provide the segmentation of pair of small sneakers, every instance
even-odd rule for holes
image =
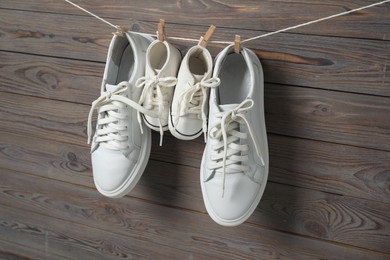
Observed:
[[[166,41],[155,40],[148,48],[146,54],[146,63],[145,76],[140,78],[136,82],[136,87],[143,89],[139,102],[148,112],[144,114],[142,110],[138,110],[138,120],[140,123],[142,117],[145,124],[151,129],[160,132],[160,147],[162,143],[163,132],[169,129],[173,136],[179,139],[186,140],[195,139],[203,133],[207,134],[207,104],[208,88],[215,87],[219,85],[219,79],[215,78],[211,78],[212,72],[212,58],[209,52],[203,47],[196,45],[189,50],[182,61],[180,51]]]
[[[234,226],[242,223],[251,215],[259,202],[266,184],[268,172],[268,152],[263,109],[263,82],[261,65],[258,59],[250,50],[242,48],[241,54],[234,54],[232,46],[228,46],[217,57],[213,74],[211,54],[204,48],[197,45],[190,49],[179,66],[181,57],[180,52],[166,41],[153,41],[152,37],[126,32],[123,37],[114,36],[110,45],[101,90],[101,96],[93,102],[88,120],[88,139],[92,134],[92,117],[94,109],[98,110],[97,124],[91,147],[93,173],[95,185],[101,194],[113,198],[123,196],[132,190],[142,175],[149,158],[151,146],[151,129],[159,131],[162,139],[163,132],[169,129],[176,138],[187,140],[210,133],[201,164],[201,186],[206,208],[213,220],[222,225]]]

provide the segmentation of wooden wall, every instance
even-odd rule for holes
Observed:
[[[86,121],[91,102],[98,97],[105,59],[112,29],[63,1],[37,0],[0,0],[0,258],[11,259],[28,258],[39,259],[318,259],[390,259],[390,3],[289,32],[245,44],[257,53],[265,70],[265,108],[270,157],[270,176],[264,196],[252,217],[244,224],[235,228],[218,227],[207,215],[202,201],[199,180],[199,167],[204,146],[203,137],[193,141],[179,141],[166,133],[163,147],[158,146],[159,133],[154,133],[151,158],[139,185],[127,196],[120,199],[105,198],[96,191],[93,184],[89,148],[86,142]],[[196,38],[203,34],[212,22],[218,27],[213,40],[232,40],[236,33],[246,38],[372,3],[374,0],[337,0],[235,1],[231,0],[135,1],[74,0],[80,5],[118,25],[126,25],[136,31],[154,33],[158,19],[165,18],[167,35]],[[194,44],[186,42],[172,41],[183,53]],[[213,55],[217,54],[224,46],[213,44],[208,47]]]

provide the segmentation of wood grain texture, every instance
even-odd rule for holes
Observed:
[[[157,4],[152,1],[137,1],[117,0],[114,5],[102,0],[74,1],[77,3],[102,17],[153,21],[157,23],[161,17],[168,22],[187,24],[194,24],[206,26],[213,24],[220,28],[230,28],[272,31],[302,23],[367,5],[377,1],[357,0],[342,1],[332,0],[276,1],[257,1],[249,0],[237,2],[233,0],[215,1],[180,1],[174,0],[166,1],[162,4]],[[389,26],[389,4],[380,6],[354,13],[328,21],[293,30],[297,33],[346,37],[368,38],[384,40],[389,40],[390,31]],[[35,1],[31,0],[21,3],[17,1],[5,0],[0,3],[0,7],[24,10],[82,15],[86,14],[63,1],[55,2],[48,0]],[[102,27],[107,26],[95,19],[96,24]]]
[[[390,153],[387,152],[322,142],[313,141],[273,135],[269,135],[269,140],[270,164],[271,180],[276,182],[328,192],[333,193],[365,198],[390,203]]]
[[[0,128],[2,132],[17,133],[22,133],[31,137],[42,138],[47,138],[50,140],[58,140],[75,144],[82,144],[86,143],[86,122],[89,110],[89,106],[67,102],[63,102],[46,99],[7,93],[2,92],[0,96],[0,121],[2,125]]]
[[[186,142],[175,139],[169,133],[164,136],[164,147],[158,147],[159,134],[154,131],[151,157],[141,180],[129,195],[115,200],[101,196],[94,187],[89,148],[86,142],[86,121],[91,101],[98,98],[103,69],[112,29],[62,1],[35,0],[17,1],[3,0],[0,4],[0,258],[11,259],[352,259],[390,259],[390,148],[389,144],[390,124],[388,118],[390,106],[390,20],[388,4],[282,34],[244,44],[255,52],[263,64],[265,79],[266,120],[270,155],[270,177],[262,201],[248,221],[236,228],[225,228],[213,223],[205,209],[199,183],[199,167],[204,146],[203,138]],[[245,1],[222,0],[166,1],[162,4],[155,1],[74,1],[119,25],[127,25],[131,30],[152,33],[156,32],[156,22],[161,18],[166,18],[166,35],[197,38],[205,32],[211,22],[218,26],[212,40],[233,40],[234,34],[240,34],[242,39],[371,3],[376,0],[350,0],[341,2],[334,0]],[[183,54],[196,43],[180,41],[171,41]],[[224,46],[211,43],[209,49],[214,57]]]
[[[2,43],[1,50],[28,53],[38,55],[50,56],[80,60],[88,60],[104,62],[106,61],[107,48],[112,37],[110,28],[97,26],[93,23],[89,17],[62,15],[47,13],[40,13],[20,11],[12,11],[0,9],[0,25],[1,23],[0,35]],[[53,24],[59,25],[53,28]]]
[[[85,146],[79,146],[43,138],[39,138],[26,135],[19,135],[11,133],[2,132],[0,139],[0,163],[1,167],[18,171],[27,172],[43,177],[51,178],[66,182],[89,186],[93,186],[90,156],[90,150]]]
[[[273,183],[268,183],[265,193],[260,203],[259,207],[249,220],[249,222],[267,226],[279,230],[285,230],[297,234],[329,240],[382,252],[390,253],[390,225],[389,200],[385,203],[381,203],[344,196],[342,196],[299,188],[295,188]]]
[[[293,233],[356,246],[389,253],[390,215],[388,211],[390,200],[385,203],[381,203],[344,196],[329,194],[323,192],[297,188],[287,185],[277,184],[269,181],[264,195],[257,209],[248,222],[260,226]],[[130,195],[136,197],[160,203],[167,206],[173,206],[206,213],[202,199],[199,181],[199,169],[150,161],[146,170],[140,182]],[[168,168],[169,170],[160,171]]]
[[[45,252],[46,259],[79,259],[81,255],[83,259],[154,259],[158,258],[165,259],[180,259],[191,258],[191,253],[185,252],[178,249],[163,246],[156,243],[151,247],[147,241],[143,241],[134,236],[125,236],[115,233],[105,231],[51,217],[44,215],[31,212],[27,215],[25,210],[12,207],[2,206],[0,210],[0,230],[7,238],[10,241],[24,244],[31,248]],[[43,199],[51,199],[49,198],[40,198]]]
[[[274,85],[267,85],[265,88],[265,108],[267,131],[271,133],[293,136],[351,145],[390,151],[390,143],[388,142],[390,133],[390,121],[388,117],[390,113],[390,99],[386,97],[377,97],[355,94],[334,92],[323,90],[318,90],[288,86]]]
[[[0,240],[0,259],[13,260],[21,260],[44,259],[48,259],[44,252],[31,248],[29,248],[24,245],[18,245],[17,243],[8,241]],[[64,259],[66,258],[62,258],[57,255],[51,255],[50,257],[57,259]]]
[[[268,134],[268,144],[270,160],[270,172],[269,179],[274,182],[328,192],[337,194],[363,198],[390,203],[390,152],[381,151],[331,143],[290,137],[272,134]],[[153,147],[150,159],[198,168],[201,162],[204,146],[204,141],[202,137],[195,140],[178,143],[176,139],[169,134],[164,135],[164,143],[162,147],[158,146],[160,136],[153,132]]]
[[[0,52],[0,90],[3,91],[57,100],[80,103],[91,104],[93,100],[99,93],[99,87],[101,83],[104,67],[102,63],[80,61],[65,59],[53,58],[16,53]]]
[[[390,69],[388,65],[390,58],[390,43],[386,42],[370,41],[365,41],[358,39],[352,39],[334,38],[311,36],[312,37],[287,36],[281,35],[266,39],[259,43],[247,46],[255,51],[263,65],[264,69],[264,78],[266,82],[299,86],[304,86],[312,88],[319,88],[327,90],[335,90],[343,92],[350,92],[383,96],[390,97]]]
[[[244,45],[254,50],[262,62],[264,68],[265,80],[273,83],[306,86],[314,88],[331,89],[349,92],[364,93],[385,96],[390,96],[390,76],[388,63],[390,56],[389,42],[357,39],[311,36],[288,34],[262,39],[260,43],[255,42]],[[0,27],[2,43],[0,50],[32,53],[51,56],[105,62],[107,50],[110,39],[110,30],[98,29],[91,20],[85,17],[24,12],[10,12],[0,9],[0,18],[4,23]],[[155,23],[138,23],[132,22],[129,26],[141,31],[145,30],[151,33],[155,33]],[[166,28],[181,37],[188,37],[188,26],[176,25]],[[84,73],[90,73],[89,64],[81,62],[79,66],[75,66],[73,74]],[[228,29],[214,34],[214,39],[222,39],[228,37],[238,32]],[[172,41],[184,54],[194,43]],[[205,32],[206,28],[192,25],[190,31],[197,37]],[[210,45],[211,54],[215,55],[225,46],[221,45]],[[69,26],[60,29],[50,26],[53,20]],[[245,31],[242,37],[250,37],[256,34],[250,31]],[[24,24],[24,19],[29,19],[29,25]],[[81,31],[78,24],[84,24]],[[52,69],[61,69],[57,65]],[[81,66],[83,72],[77,72]],[[20,16],[20,20],[14,17]],[[61,73],[58,77],[64,77]],[[53,60],[54,64],[59,61]],[[30,73],[33,68],[29,68]],[[88,89],[85,85],[81,86]]]
[[[111,240],[124,236],[134,239],[155,243],[156,247],[174,245],[196,255],[201,254],[219,258],[245,259],[256,258],[263,255],[267,258],[295,259],[299,257],[343,259],[350,257],[357,259],[363,259],[369,257],[378,257],[385,260],[386,255],[355,248],[347,247],[340,251],[340,245],[296,236],[292,239],[290,234],[275,231],[245,224],[235,228],[229,229],[213,224],[207,215],[194,212],[164,207],[127,197],[116,200],[101,197],[91,190],[56,182],[12,172],[1,172],[2,178],[6,181],[1,183],[0,203],[6,207],[12,205],[15,209],[9,211],[8,216],[13,214],[17,215],[18,208],[31,212],[30,217],[17,217],[18,221],[5,220],[1,226],[16,237],[18,232],[25,232],[32,236],[43,233],[41,228],[23,228],[30,226],[34,227],[39,219],[35,214],[43,214],[51,221],[45,224],[49,230],[49,240],[67,241],[73,247],[73,240],[78,241],[93,253],[101,253],[101,248],[95,245],[100,241],[98,234],[92,240],[89,233],[80,234],[78,230],[88,230],[98,227],[102,234],[107,230],[116,234]],[[78,228],[64,229],[64,224],[58,225],[51,224],[54,219],[66,220],[77,224]],[[34,184],[28,192],[23,188],[26,181]],[[78,238],[74,239],[72,233]],[[337,256],[333,255],[337,251]]]
[[[314,89],[275,85],[267,85],[265,89],[265,108],[267,131],[273,133],[351,145],[390,151],[390,145],[387,141],[390,134],[390,121],[386,119],[390,113],[389,98],[343,93]],[[0,128],[6,131],[30,134],[34,132],[37,137],[50,137],[55,140],[60,132],[62,140],[76,144],[85,143],[86,119],[88,114],[89,106],[49,100],[6,93],[2,93],[0,100],[0,112],[2,124]]]
[[[44,176],[51,176],[51,170],[62,171],[63,180],[71,181],[73,177],[80,175],[79,181],[88,181],[84,177],[89,174],[89,148],[87,148],[85,133],[86,118],[89,107],[81,105],[4,93],[1,94],[0,98],[1,132],[3,163],[9,167],[18,167],[13,169],[24,171],[30,171],[36,168]],[[271,169],[273,173],[270,177],[273,181],[330,192],[384,201],[388,201],[390,196],[389,185],[389,153],[315,141],[296,139],[270,135],[269,146],[271,158]],[[154,133],[152,159],[197,167],[199,167],[204,145],[203,140],[199,139],[189,142],[180,142],[167,133],[163,147],[157,147],[159,137]],[[280,131],[275,124],[288,124],[288,127],[298,127],[298,115],[305,118],[303,114],[295,113],[295,118],[289,124],[281,120],[276,122],[276,119],[285,115],[282,113],[267,117],[267,127],[277,129],[269,133]],[[300,131],[305,130],[310,134],[315,134],[305,129],[305,125],[316,125],[314,119],[308,118],[306,122],[299,126]],[[328,124],[329,118],[322,123],[324,133],[329,125],[329,132],[335,131],[336,124]],[[352,117],[359,115],[363,118],[362,112],[369,112],[372,107],[367,100],[367,110],[352,113]],[[374,124],[386,124],[386,114],[380,120],[380,110],[376,115],[378,121]],[[365,137],[360,142],[372,143],[371,139]],[[370,126],[367,131],[377,130],[376,126]],[[336,142],[342,142],[340,137],[334,137]],[[288,106],[284,106],[284,111],[290,112]],[[359,103],[358,110],[362,109],[362,102]],[[273,125],[269,123],[270,119],[275,121]],[[17,164],[20,159],[25,164]],[[301,106],[305,108],[305,104],[297,103]],[[324,135],[317,139],[326,139]],[[367,118],[374,113],[367,113]],[[46,164],[53,165],[47,169]],[[72,144],[70,147],[62,143]],[[74,121],[74,125],[67,123]],[[345,116],[344,123],[348,121]]]
[[[283,181],[286,185],[277,184],[272,182],[274,174],[271,159],[270,181],[259,207],[249,222],[276,229],[304,235],[353,245],[378,251],[387,252],[388,233],[390,216],[387,209],[390,200],[386,194],[377,191],[378,198],[382,194],[385,204],[338,195],[333,195],[317,191],[291,187],[289,181]],[[53,150],[48,150],[41,152],[42,147],[33,145],[21,137],[9,135],[5,138],[13,143],[15,147],[6,147],[0,143],[0,165],[9,169],[21,171],[27,171],[32,174],[90,187],[95,190],[92,179],[88,150],[69,145],[53,142],[51,147],[57,147]],[[163,205],[177,207],[194,211],[205,212],[199,184],[199,166],[191,167],[150,160],[143,176],[136,187],[129,195]],[[334,181],[335,177],[318,176],[319,182],[324,186],[334,187],[338,182],[343,194],[349,193],[352,189],[347,185],[350,181],[346,178]],[[27,185],[26,181],[17,185],[22,189],[23,185]],[[369,180],[365,180],[364,184],[373,184]],[[295,180],[306,179],[300,175]],[[184,153],[177,147],[178,154]],[[289,180],[289,175],[284,175],[285,179]],[[58,150],[62,151],[62,155],[58,155]],[[312,184],[310,188],[320,186]],[[358,239],[354,232],[359,232]],[[80,166],[85,170],[79,172]],[[16,140],[20,140],[20,146],[18,145]],[[15,184],[19,182],[15,180],[11,182]],[[384,184],[377,180],[378,185]],[[360,196],[356,191],[353,195]],[[353,226],[351,222],[355,223],[358,227]],[[333,223],[337,218],[338,224]]]

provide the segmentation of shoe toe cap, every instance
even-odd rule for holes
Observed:
[[[180,135],[191,137],[191,136],[195,136],[199,135],[202,130],[202,120],[195,118],[189,118],[179,117],[177,118],[173,118],[174,123],[175,121],[174,127],[175,131]]]
[[[225,182],[225,189],[223,192],[223,177],[221,176],[215,177],[204,184],[204,195],[207,208],[210,216],[219,224],[226,226],[235,226],[244,222],[250,215],[256,207],[258,203],[257,198],[260,191],[260,185],[254,182],[246,176],[240,173],[235,174],[227,174]]]
[[[131,178],[131,171],[134,167],[134,163],[119,151],[115,151],[105,150],[100,148],[92,153],[92,159],[93,175],[95,184],[97,188],[103,195],[108,196],[113,192],[121,188],[128,178]]]

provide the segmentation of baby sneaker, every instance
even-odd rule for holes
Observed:
[[[148,48],[146,54],[146,63],[145,76],[137,80],[136,86],[143,89],[139,102],[147,110],[153,113],[154,116],[138,113],[138,117],[142,117],[144,122],[149,128],[160,132],[160,145],[162,145],[162,141],[163,131],[168,130],[168,120],[169,110],[175,86],[177,82],[176,78],[181,58],[180,51],[166,41],[155,40]]]
[[[205,139],[206,141],[207,127],[208,99],[209,89],[219,85],[219,78],[212,78],[212,69],[213,65],[212,58],[207,48],[197,45],[188,50],[181,64],[178,76],[178,81],[175,90],[170,110],[169,129],[173,136],[179,139],[186,140],[191,140],[197,138],[203,133],[205,134]]]
[[[268,151],[267,138],[264,117],[263,90],[263,74],[261,65],[256,55],[248,49],[242,48],[240,54],[234,53],[232,45],[224,49],[217,57],[215,62],[214,77],[219,77],[221,81],[219,88],[212,88],[210,94],[209,129],[209,138],[205,148],[202,160],[200,174],[202,194],[207,211],[211,218],[217,223],[224,226],[236,226],[248,219],[259,203],[266,185],[268,174]]]
[[[134,87],[136,80],[145,74],[145,51],[153,39],[136,34],[125,32],[123,37],[114,35],[110,44],[101,89],[101,96],[93,102],[88,119],[88,140],[90,144],[92,132],[92,116],[95,109],[98,113],[96,129],[91,145],[91,151],[93,175],[96,188],[102,194],[108,197],[121,197],[128,193],[136,184],[143,173],[149,158],[151,145],[151,135],[150,130],[141,134],[141,129],[137,117],[137,111],[148,113],[138,103],[142,89]]]

